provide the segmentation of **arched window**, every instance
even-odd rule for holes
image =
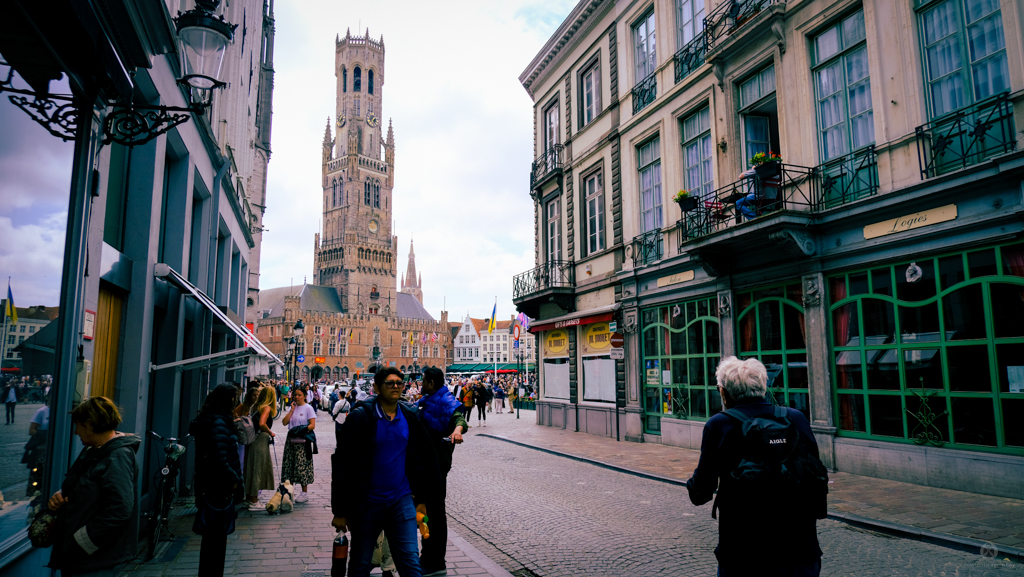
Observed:
[[[347,92],[347,68],[343,66],[342,69],[342,93]]]
[[[370,95],[374,94],[374,72],[371,68],[368,72],[368,92]]]
[[[380,208],[380,184],[379,180],[374,183],[373,190],[373,206],[376,208]]]
[[[353,92],[361,92],[361,67],[355,67],[353,74]]]
[[[364,181],[364,202],[367,206],[371,204],[371,184],[369,180]]]
[[[338,204],[338,181],[334,179],[332,187],[333,188],[332,197],[332,202],[331,206],[335,208]]]

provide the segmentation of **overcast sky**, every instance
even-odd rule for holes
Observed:
[[[261,273],[261,288],[284,286],[312,277],[313,236],[321,221],[321,145],[327,119],[335,115],[334,41],[350,28],[353,35],[369,33],[375,39],[385,38],[385,65],[382,124],[393,121],[396,140],[394,210],[399,276],[406,271],[410,237],[415,240],[416,264],[423,277],[424,305],[436,319],[445,305],[451,319],[489,316],[497,296],[499,319],[516,313],[511,299],[512,277],[533,267],[533,214],[529,190],[529,166],[532,159],[532,103],[517,78],[576,3],[570,0],[448,0],[436,4],[419,0],[336,1],[276,0],[276,22],[274,116]]]
[[[447,0],[438,4],[412,0],[276,0],[276,22],[274,116],[260,288],[284,286],[312,278],[313,240],[321,221],[321,146],[326,120],[335,114],[334,41],[350,28],[354,36],[368,30],[374,39],[384,38],[386,52],[382,123],[393,121],[396,140],[394,210],[399,276],[406,270],[410,238],[414,239],[418,271],[422,273],[425,308],[437,319],[445,306],[452,320],[489,316],[496,297],[499,320],[515,313],[511,297],[512,277],[533,267],[533,216],[529,188],[529,166],[532,159],[532,103],[517,78],[576,3],[572,0]],[[73,146],[50,135],[2,96],[0,105],[0,273],[11,276],[16,305],[58,304]],[[51,93],[68,93],[64,82],[51,84]]]

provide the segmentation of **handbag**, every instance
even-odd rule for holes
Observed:
[[[247,415],[234,418],[234,423],[236,430],[236,435],[239,443],[243,445],[249,445],[255,440],[257,433],[252,418]]]
[[[42,548],[46,548],[51,547],[54,543],[54,529],[57,519],[57,514],[46,507],[42,506],[33,519],[28,529],[28,535],[33,547]]]

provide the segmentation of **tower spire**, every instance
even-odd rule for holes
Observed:
[[[416,274],[414,244],[411,238],[410,243],[410,250],[407,270],[402,279],[402,285],[401,292],[415,296],[422,305],[423,300],[422,285],[422,276]]]

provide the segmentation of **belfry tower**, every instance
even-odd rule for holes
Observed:
[[[336,111],[333,122],[329,118],[322,145],[323,228],[314,241],[314,283],[335,287],[345,311],[351,313],[392,315],[396,313],[396,237],[392,236],[392,194],[394,183],[394,138],[390,121],[386,139],[382,135],[382,95],[385,55],[384,41],[371,39],[368,29],[363,37],[352,36],[350,31],[335,43]],[[335,138],[330,138],[333,123]]]
[[[413,244],[411,239],[409,258],[406,272],[402,279],[400,292],[403,293],[414,295],[421,304],[423,303],[422,278],[421,274],[417,277]]]

